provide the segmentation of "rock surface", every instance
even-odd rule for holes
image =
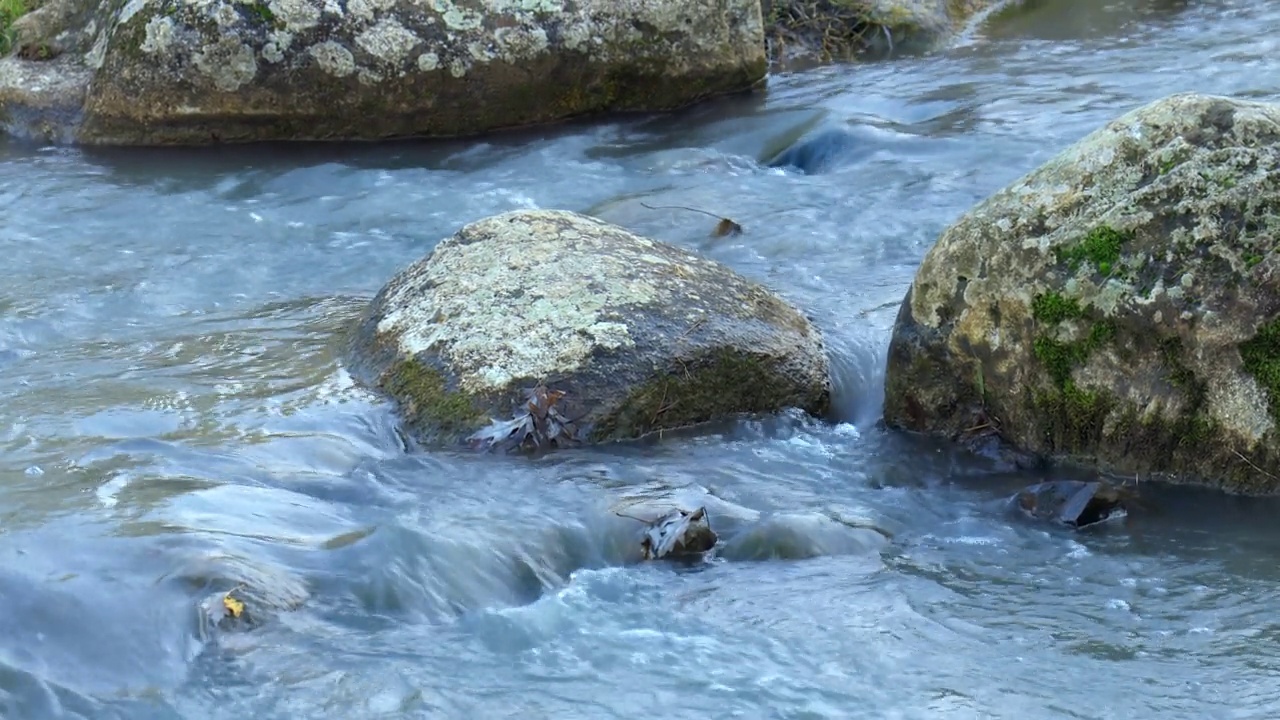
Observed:
[[[54,75],[38,61],[11,57],[0,61],[0,116],[58,105],[83,110],[70,133],[79,142],[102,144],[159,144],[286,139],[374,139],[405,136],[459,136],[606,111],[656,111],[676,108],[715,94],[748,89],[763,79],[766,65],[759,0],[226,0],[54,0],[23,28],[19,42],[29,57],[60,57],[67,68]],[[68,72],[81,83],[79,97],[50,96],[41,89]],[[21,117],[5,120],[11,131],[29,130],[33,124]]]
[[[830,379],[822,336],[806,317],[766,289],[719,264],[593,218],[565,211],[516,211],[469,224],[391,280],[375,298],[356,331],[352,347],[353,372],[395,399],[411,435],[424,444],[494,440],[489,430],[524,412],[532,395],[553,406],[569,426],[555,444],[625,439],[745,413],[772,412],[793,406],[820,415],[829,409]]]
[[[1068,480],[1040,482],[1017,493],[1011,503],[1027,516],[1039,520],[1043,520],[1077,529],[1081,529],[1127,515],[1129,505],[1136,497],[1136,493],[1126,487],[1116,486],[1104,481],[1089,482]]]
[[[957,33],[977,15],[994,7],[1006,5],[1012,0],[762,0],[771,58],[782,65],[798,65],[852,59],[871,51],[878,53],[902,49],[931,48]]]
[[[958,438],[985,427],[1019,450],[1126,474],[1145,473],[1250,493],[1280,492],[1280,258],[1275,251],[1280,238],[1280,106],[1182,93],[1138,108],[1097,130],[1038,169],[983,201],[948,228],[925,257],[900,311],[889,348],[884,419],[891,426]]]

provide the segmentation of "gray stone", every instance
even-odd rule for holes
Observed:
[[[1280,492],[1280,260],[1274,251],[1280,239],[1280,106],[1195,94],[1179,94],[1138,108],[1097,130],[1038,169],[980,203],[948,228],[923,260],[898,316],[889,350],[884,414],[888,425],[962,440],[994,432],[1010,446],[1038,455],[1128,475],[1144,474],[1252,493]]]
[[[71,133],[79,142],[95,144],[179,144],[287,139],[375,139],[408,136],[461,136],[608,111],[659,111],[677,108],[717,94],[746,90],[762,82],[766,69],[759,0],[301,0],[55,0],[26,20],[21,44],[36,53],[64,57],[79,82],[84,112]],[[37,87],[11,82],[32,74],[38,61],[9,58],[0,74],[0,114],[10,115],[48,104]],[[23,132],[27,124],[9,121],[9,130]]]
[[[565,211],[517,211],[471,223],[392,279],[378,294],[358,326],[351,349],[354,375],[395,398],[408,431],[423,444],[455,444],[469,439],[481,446],[505,443],[520,418],[532,414],[540,422],[525,422],[509,445],[523,448],[525,439],[558,445],[625,439],[747,413],[768,413],[794,407],[822,415],[829,409],[830,379],[822,335],[804,315],[758,284],[717,263],[670,245],[641,237],[597,219]]]

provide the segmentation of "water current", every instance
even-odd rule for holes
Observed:
[[[994,19],[941,52],[773,76],[767,93],[704,104],[680,115],[599,120],[466,142],[116,152],[0,143],[0,537],[0,716],[17,720],[52,718],[478,718],[1280,718],[1278,504],[1186,489],[1151,490],[1147,510],[1084,533],[1033,524],[1006,511],[1008,494],[1049,475],[1013,472],[877,428],[885,352],[894,316],[918,263],[944,227],[975,203],[1118,114],[1172,92],[1191,90],[1280,101],[1280,4],[1266,0],[1055,0]],[[699,251],[767,284],[812,315],[827,335],[836,374],[836,421],[785,415],[642,444],[557,453],[534,459],[404,451],[389,404],[354,385],[342,367],[340,336],[389,276],[467,222],[511,208],[576,209]],[[696,566],[636,562],[636,523],[609,513],[618,498],[666,490],[708,503],[725,543],[718,560]],[[805,176],[762,163],[799,136],[838,126],[858,140],[826,171]],[[199,604],[241,583],[265,595],[258,627],[224,633],[201,621]],[[640,203],[700,206],[736,219],[747,232],[718,240],[700,215],[644,208]]]

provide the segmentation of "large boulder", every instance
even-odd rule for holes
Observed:
[[[748,89],[763,79],[766,65],[759,0],[373,0],[106,0],[51,0],[51,10],[26,23],[19,43],[26,58],[8,57],[0,65],[0,115],[49,104],[38,91],[48,80],[41,61],[60,56],[65,72],[92,77],[82,88],[83,115],[74,135],[80,142],[103,144],[155,144],[318,139],[374,139],[403,136],[460,136],[605,111],[657,111],[677,108],[712,95]]]
[[[884,415],[888,425],[965,440],[992,433],[1016,450],[1126,474],[1151,474],[1253,494],[1280,492],[1280,258],[1274,251],[1280,241],[1280,106],[1182,93],[1141,107],[1097,130],[1038,169],[985,200],[951,225],[927,254],[901,308],[889,348]]]
[[[394,398],[411,436],[425,444],[455,444],[469,440],[482,447],[586,443],[629,438],[746,413],[767,413],[793,407],[822,415],[829,409],[830,379],[822,335],[805,316],[765,288],[719,264],[670,245],[641,237],[597,219],[565,211],[517,211],[477,221],[439,243],[431,253],[398,274],[377,294],[355,332],[352,348],[353,374]]]

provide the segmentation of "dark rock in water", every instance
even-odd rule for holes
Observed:
[[[1030,517],[1059,523],[1071,527],[1080,528],[1099,523],[1124,514],[1132,497],[1131,492],[1103,481],[1088,482],[1063,480],[1040,483],[1029,487],[1019,492],[1014,499],[1015,504]]]
[[[711,529],[706,509],[702,508],[692,511],[676,508],[650,524],[642,536],[641,543],[644,559],[648,560],[665,558],[674,559],[695,559],[710,551],[718,541],[718,535]]]
[[[859,139],[847,129],[837,128],[829,128],[803,138],[777,155],[768,163],[769,167],[794,169],[806,174],[816,174],[827,170],[839,161],[848,157],[859,145]]]

